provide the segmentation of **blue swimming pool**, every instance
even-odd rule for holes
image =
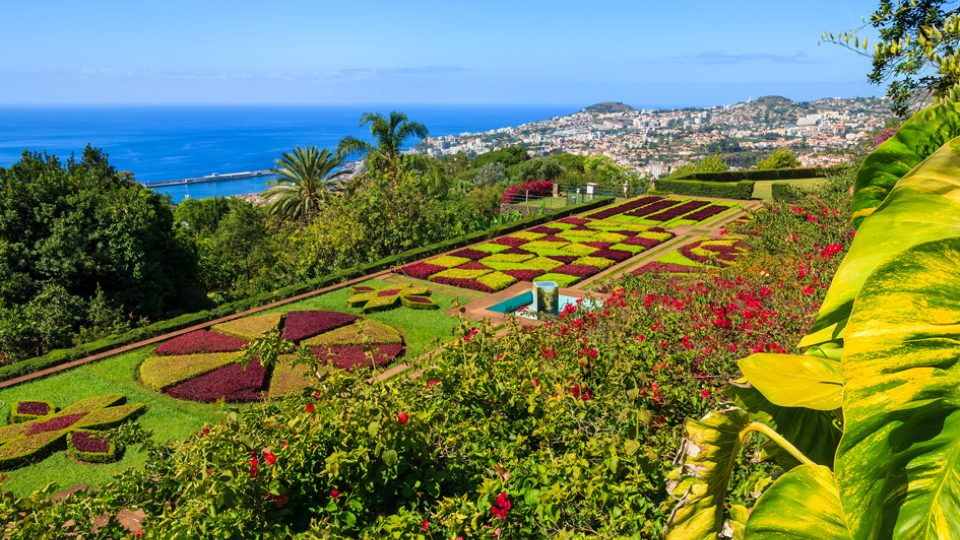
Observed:
[[[532,292],[526,292],[490,307],[486,310],[502,313],[512,313],[525,318],[536,319],[536,308],[534,296]],[[559,309],[561,312],[570,304],[574,304],[580,299],[563,295],[559,295]],[[588,307],[594,307],[596,303],[585,300],[581,303]],[[523,312],[517,313],[521,308],[526,308]]]

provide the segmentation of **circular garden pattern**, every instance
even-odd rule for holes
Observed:
[[[257,315],[215,325],[209,330],[200,330],[176,337],[158,346],[140,366],[139,374],[144,386],[182,400],[210,403],[223,399],[232,403],[260,401],[266,396],[274,398],[298,394],[310,384],[310,367],[303,365],[293,365],[294,354],[283,355],[267,370],[257,361],[251,361],[244,369],[239,363],[242,346],[278,327],[283,338],[299,346],[306,345],[314,356],[325,366],[353,371],[359,367],[382,366],[388,365],[405,354],[405,342],[401,333],[389,325],[353,315],[328,311],[293,311],[284,315],[278,314]],[[364,352],[364,345],[369,345],[374,351],[372,360]]]

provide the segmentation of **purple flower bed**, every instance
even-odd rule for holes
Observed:
[[[313,348],[313,353],[325,364],[349,371],[353,371],[359,367],[371,367],[371,360],[367,358],[361,345],[353,345],[349,346],[335,346],[330,349],[319,347]],[[384,366],[391,363],[404,352],[405,348],[404,344],[380,344],[371,346],[374,351],[373,365]],[[379,354],[376,353],[379,348]]]
[[[435,283],[448,285],[490,293],[495,292],[492,288],[474,279],[460,278],[438,277],[433,280]]]
[[[716,205],[711,205],[692,213],[684,218],[686,219],[696,221],[701,221],[707,219],[723,212],[729,209],[729,207]]]
[[[82,452],[95,453],[108,453],[110,450],[110,445],[108,441],[92,433],[80,431],[71,433],[71,439],[73,444],[76,449]]]
[[[523,249],[521,248],[513,247],[511,248],[500,252],[500,254],[505,254],[509,255],[513,254],[524,255],[536,255],[529,251]]]
[[[649,232],[660,233],[665,233],[669,232],[668,230],[658,226],[656,226],[649,230]]]
[[[639,234],[639,232],[637,231],[617,230],[619,231],[609,231],[615,234],[617,234],[629,237],[633,237]]]
[[[595,219],[605,219],[615,215],[621,214],[649,204],[662,200],[664,198],[657,196],[647,196],[627,202],[617,206],[592,214],[591,217]]]
[[[553,235],[563,232],[563,229],[557,228],[541,225],[528,230],[527,232],[542,234]]]
[[[232,364],[178,384],[166,390],[166,394],[178,399],[206,403],[213,403],[222,398],[231,403],[242,403],[260,401],[263,389],[266,372],[258,361],[251,361],[244,370],[239,364]]]
[[[491,241],[490,243],[493,243],[501,245],[505,245],[513,247],[517,247],[525,244],[530,241],[525,239],[520,238],[510,237],[504,236]]]
[[[694,211],[710,204],[704,201],[692,201],[670,208],[662,213],[651,216],[647,219],[664,222]]]
[[[373,288],[375,287],[365,286],[355,286],[351,288],[353,292],[358,293],[371,292],[377,289]]]
[[[16,413],[23,414],[41,416],[47,415],[50,411],[50,407],[47,403],[41,402],[21,401],[18,405]]]
[[[714,257],[709,257],[695,254],[691,251],[703,242],[695,242],[679,248],[679,251],[684,257],[697,262],[719,266],[728,266],[727,262],[732,262],[736,260],[738,250],[731,246],[706,246],[702,249],[709,251],[716,252],[720,254]]]
[[[547,258],[565,264],[569,264],[576,260],[580,258],[580,256],[558,256],[553,255],[545,257]]]
[[[423,297],[417,296],[407,296],[406,299],[407,301],[415,303],[422,303],[426,304],[435,303],[431,299]]]
[[[490,270],[490,268],[486,266],[481,263],[474,261],[461,265],[455,268],[461,270]],[[484,255],[489,256],[489,253]]]
[[[685,245],[679,248],[679,252],[688,259],[701,263],[710,263],[711,259],[710,257],[698,255],[693,253],[692,250],[697,247],[703,242],[698,241],[693,243]]]
[[[705,271],[700,268],[684,266],[667,263],[649,263],[632,272],[633,275],[637,276],[650,273],[699,273]]]
[[[62,430],[71,426],[89,413],[87,412],[58,417],[42,422],[34,423],[26,434],[28,436],[49,432]]]
[[[563,274],[585,278],[596,274],[600,272],[600,268],[592,266],[586,266],[567,264],[569,265],[562,266],[551,271],[553,273]]]
[[[606,249],[615,244],[616,243],[610,242],[583,242],[582,244],[587,246],[596,248],[601,250]]]
[[[342,327],[352,323],[361,317],[343,313],[327,311],[295,311],[287,314],[283,331],[283,339],[297,343],[304,339]],[[385,291],[381,291],[377,296],[386,296]]]
[[[641,246],[648,249],[657,245],[661,243],[661,241],[656,239],[645,238],[639,237],[635,237],[624,240],[623,244],[630,245],[636,245]]]
[[[546,273],[546,271],[537,269],[535,270],[522,270],[519,269],[515,270],[502,270],[502,273],[509,275],[520,281],[532,282],[536,278]]]
[[[154,349],[154,354],[164,356],[178,356],[205,353],[236,352],[241,350],[242,346],[246,344],[245,340],[216,333],[205,330],[197,330],[171,339]]]
[[[400,291],[400,289],[388,289],[390,290],[386,290],[378,291],[377,296],[380,297],[396,296]]]
[[[577,226],[568,230],[573,231],[583,231],[596,232],[596,230],[592,228],[584,226]]]
[[[591,222],[591,220],[579,218],[569,217],[557,221],[557,223],[561,223],[573,225],[584,225]]]
[[[489,253],[482,251],[471,249],[464,249],[450,254],[450,256],[464,258],[474,261],[484,258],[490,255]]]
[[[631,252],[624,250],[617,250],[607,249],[598,251],[590,255],[592,257],[596,257],[609,259],[619,263],[633,256]]]
[[[432,275],[447,270],[447,268],[429,264],[427,263],[418,263],[409,265],[396,270],[396,273],[405,274],[416,279],[427,280]]]
[[[546,242],[565,243],[570,243],[570,240],[560,237],[551,235],[537,240],[537,242]]]

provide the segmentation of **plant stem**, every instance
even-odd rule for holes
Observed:
[[[793,445],[779,434],[769,427],[764,424],[757,422],[751,422],[742,433],[742,437],[751,431],[755,431],[761,433],[769,438],[803,464],[808,465],[817,465],[805,456]]]

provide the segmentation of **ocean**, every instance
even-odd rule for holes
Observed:
[[[378,112],[387,116],[392,109],[404,112],[410,120],[424,123],[432,136],[480,132],[574,113],[585,105],[555,106],[403,105],[372,105],[368,106],[176,106],[128,107],[0,107],[0,166],[6,167],[18,161],[23,150],[46,152],[64,159],[74,152],[79,157],[87,144],[102,148],[109,156],[109,162],[119,170],[133,171],[136,180],[145,183],[230,173],[270,169],[280,154],[300,145],[334,149],[341,138],[350,135],[372,142],[368,126],[361,130],[359,120],[364,111]],[[269,177],[157,188],[171,194],[175,200],[262,192]]]

